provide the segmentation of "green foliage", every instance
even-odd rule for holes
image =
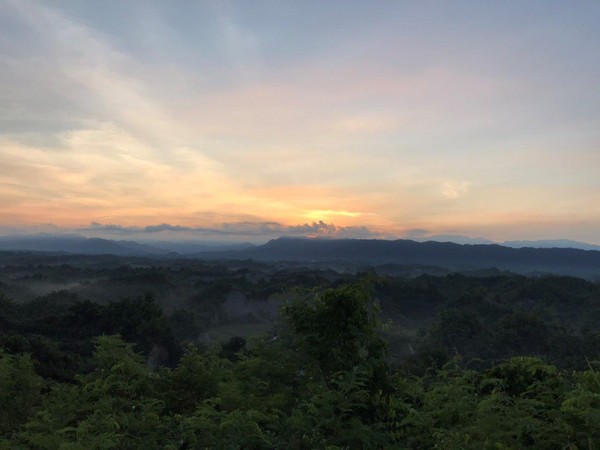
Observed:
[[[20,425],[24,424],[42,399],[42,389],[44,385],[44,380],[35,373],[33,363],[29,355],[9,355],[0,351],[0,434],[7,435],[17,430]]]
[[[150,352],[154,346],[161,343],[167,345],[171,351],[176,347],[174,338],[167,318],[153,296],[148,295],[126,299],[111,303],[105,307],[101,320],[103,329],[110,333],[118,333],[128,341],[137,342],[139,350],[146,354]]]
[[[487,448],[491,449],[502,448],[520,449],[525,448],[545,449],[568,448],[571,444],[571,429],[559,409],[567,384],[555,367],[546,365],[541,360],[533,358],[514,358],[484,373],[461,369],[456,359],[452,366],[443,368],[435,373],[418,402],[419,408],[412,407],[402,424],[406,435],[410,436],[406,442],[412,447],[421,448],[474,449]]]
[[[161,429],[165,432],[165,422],[161,416],[164,408],[163,403],[156,399],[154,377],[145,366],[141,357],[133,352],[130,345],[123,343],[120,338],[106,336],[98,339],[96,352],[94,357],[96,368],[93,372],[78,379],[78,384],[74,386],[61,386],[52,390],[35,416],[25,427],[25,431],[18,435],[17,442],[36,448],[139,448],[145,446],[152,447],[161,439],[159,433]]]
[[[363,287],[344,285],[320,291],[297,290],[304,295],[285,305],[275,333],[248,339],[234,338],[224,344],[199,348],[190,344],[180,357],[172,326],[182,327],[177,339],[190,341],[201,321],[179,309],[168,318],[152,296],[130,297],[104,306],[57,292],[24,308],[0,296],[0,389],[0,449],[107,449],[111,448],[320,449],[594,449],[600,448],[600,363],[585,360],[584,353],[597,359],[600,337],[592,322],[575,314],[557,315],[558,308],[570,294],[576,307],[593,316],[599,293],[593,284],[557,278],[535,280],[518,277],[420,277],[413,280],[387,279],[370,272],[362,277]],[[390,359],[379,316],[378,303],[404,321],[408,312],[425,325],[420,336],[408,327],[404,335],[417,351],[410,362]],[[233,284],[238,288],[272,293],[269,281],[251,282],[247,271],[225,276],[216,270],[211,276],[219,280],[211,294],[216,302]],[[276,273],[271,278],[286,289],[300,284],[326,286],[328,278],[311,272],[292,276],[286,286],[286,272]],[[123,280],[139,282],[145,275],[142,269],[131,269]],[[157,365],[156,348],[166,348],[171,360]],[[172,271],[153,279],[160,285],[171,285]]]
[[[600,374],[598,370],[600,367],[600,363],[589,363],[589,370],[574,375],[576,384],[574,389],[570,391],[565,395],[565,399],[561,405],[560,410],[566,417],[566,421],[570,424],[574,432],[572,436],[573,441],[581,448],[592,442],[596,443],[598,447],[589,447],[596,448],[600,447],[600,428],[598,425],[600,422]]]
[[[287,421],[285,429],[291,442],[295,442],[298,448],[323,448],[330,444],[342,448],[388,448],[393,442],[393,435],[387,432],[385,421],[373,420],[373,411],[384,404],[378,404],[379,396],[373,396],[369,389],[369,381],[371,374],[355,367],[352,371],[340,372],[331,380],[330,388],[313,389],[313,394],[298,404]]]
[[[204,400],[216,396],[219,378],[223,363],[213,354],[202,354],[197,348],[189,346],[187,350],[174,370],[163,372],[161,382],[163,386],[161,390],[163,400],[166,404],[169,411],[179,414],[192,413]]]
[[[449,309],[441,312],[440,316],[436,322],[430,329],[430,335],[432,340],[436,346],[460,353],[467,346],[472,345],[472,341],[481,335],[483,327],[478,318],[474,313],[453,309]]]
[[[327,290],[308,301],[298,301],[285,305],[283,312],[291,328],[293,344],[308,359],[316,362],[319,368],[328,380],[337,372],[350,370],[367,362],[379,364],[386,354],[386,345],[379,333],[380,324],[378,315],[379,310],[363,289],[346,286],[341,288]]]
[[[200,333],[201,329],[196,313],[183,309],[177,309],[172,314],[170,318],[170,324],[176,338],[181,342],[187,341],[193,343],[197,338]]]

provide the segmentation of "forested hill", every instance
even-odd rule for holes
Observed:
[[[554,274],[574,276],[600,281],[600,251],[569,248],[536,248],[530,247],[516,248],[495,244],[458,244],[450,242],[400,240],[299,238],[282,237],[258,246],[250,244],[204,245],[197,243],[157,242],[151,245],[130,241],[117,241],[79,236],[34,236],[20,239],[5,237],[0,239],[0,250],[48,252],[62,254],[133,256],[172,259],[181,257],[220,260],[239,260],[309,262],[341,262],[349,264],[366,264],[370,265],[393,264],[433,266],[453,271],[478,270],[493,268],[524,274]]]
[[[190,259],[0,252],[0,449],[203,449],[305,450],[310,449],[536,449],[600,449],[600,284],[570,277],[529,277],[486,270],[473,275],[455,274],[424,275],[400,265],[377,266],[354,272],[330,270],[338,263],[270,263],[244,260],[214,261]],[[391,274],[398,269],[407,271],[406,277]]]
[[[567,248],[511,248],[498,245],[464,245],[447,242],[417,242],[410,240],[323,239],[279,238],[258,247],[236,252],[217,252],[203,255],[214,257],[240,259],[251,259],[269,261],[348,261],[375,264],[395,263],[400,264],[417,264],[437,266],[454,270],[474,270],[494,267],[519,273],[545,272],[596,279],[600,276],[600,251],[590,251]]]

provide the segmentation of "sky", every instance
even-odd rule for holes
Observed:
[[[260,242],[281,235],[372,238],[417,238],[439,234],[456,234],[497,240],[566,238],[600,244],[600,4],[596,1],[288,1],[58,1],[0,0],[0,234],[52,232],[114,238],[223,240]]]

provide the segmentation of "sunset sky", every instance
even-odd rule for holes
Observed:
[[[592,1],[250,1],[54,1],[0,0],[0,233],[64,232],[113,238],[250,240],[257,243],[279,235],[399,238],[444,234],[480,236],[496,240],[568,238],[600,244],[600,1]]]

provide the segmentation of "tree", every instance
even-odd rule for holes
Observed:
[[[387,347],[380,335],[379,309],[362,287],[344,286],[336,289],[329,289],[307,301],[299,300],[287,304],[282,310],[290,330],[293,346],[309,360],[316,363],[326,380],[331,379],[336,372],[351,370],[355,367],[368,365],[383,369]]]
[[[43,379],[35,373],[33,363],[29,355],[7,355],[0,350],[0,434],[9,434],[16,431],[18,427],[26,421],[42,398],[41,391],[44,385]]]

